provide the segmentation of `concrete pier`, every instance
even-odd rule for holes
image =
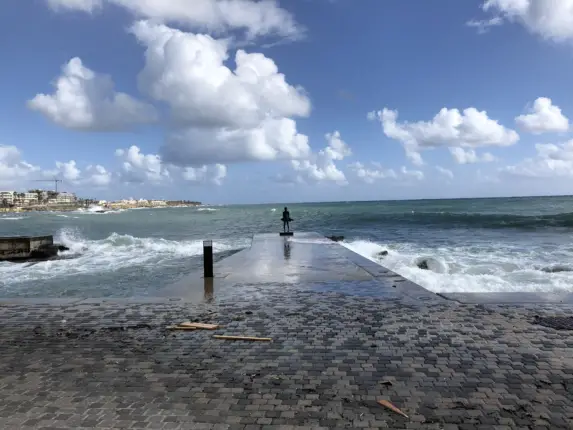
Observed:
[[[351,428],[456,430],[573,429],[573,340],[566,324],[573,308],[570,304],[477,304],[445,299],[316,234],[295,234],[287,242],[277,234],[254,236],[251,247],[215,264],[215,278],[203,279],[201,272],[186,276],[170,289],[172,297],[120,299],[46,299],[0,300],[0,427],[9,429],[79,429],[104,428],[291,430]],[[166,326],[185,321],[221,324],[218,331],[170,332]],[[270,343],[235,342],[213,339],[213,334],[271,337]],[[408,415],[407,419],[376,404],[381,399],[390,401]],[[188,292],[177,297],[176,290]]]
[[[16,237],[0,237],[0,262],[4,261],[13,262],[44,261],[51,259],[57,258],[59,251],[69,250],[64,245],[54,245],[53,236],[48,236]]]
[[[27,258],[30,256],[31,252],[36,250],[43,246],[50,246],[54,244],[53,240],[53,236],[40,236],[36,237],[0,237],[0,261],[4,260],[22,258]]]
[[[445,299],[360,255],[316,233],[296,233],[291,237],[282,237],[277,234],[254,234],[251,246],[215,264],[213,286],[215,296],[222,295],[237,294],[237,285],[246,293],[254,289],[279,283],[294,288],[310,291],[328,291],[353,295],[368,296],[387,300],[400,298],[405,300],[423,302],[441,302]],[[188,299],[200,298],[204,283],[201,272],[198,271],[187,276],[164,290],[165,294],[172,297],[182,297]]]

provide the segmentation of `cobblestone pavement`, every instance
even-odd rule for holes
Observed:
[[[461,305],[453,302],[418,303],[405,297],[385,300],[327,292],[305,291],[292,285],[273,284],[238,290],[244,299],[229,298],[198,305],[168,300],[143,302],[91,300],[56,304],[0,303],[0,429],[62,428],[247,429],[378,428],[409,429],[573,429],[573,338],[570,331],[555,330],[532,323],[535,315],[570,314],[571,308],[558,307]],[[164,326],[188,320],[224,324],[216,333],[273,337],[273,343],[257,343],[216,340],[211,331],[168,332]],[[406,419],[378,405],[379,398],[389,400],[410,416]]]

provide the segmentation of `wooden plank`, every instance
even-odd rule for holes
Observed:
[[[401,415],[407,418],[410,418],[406,414],[390,402],[386,400],[378,400],[378,404],[387,408],[395,412],[396,413]]]
[[[212,336],[217,339],[228,340],[235,340],[256,341],[261,341],[268,342],[272,341],[272,338],[249,337],[247,336],[237,336],[217,335]]]
[[[176,326],[168,326],[167,329],[172,330],[183,330],[192,331],[197,329],[194,327],[190,327],[180,326],[174,325]]]
[[[213,324],[201,323],[185,322],[180,324],[179,325],[179,326],[184,327],[193,327],[198,329],[215,330],[219,328],[219,325]]]

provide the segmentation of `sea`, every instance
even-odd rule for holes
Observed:
[[[294,220],[291,224],[294,231],[314,231],[327,235],[344,235],[342,245],[394,271],[434,292],[489,292],[532,291],[550,294],[573,290],[573,197],[531,197],[517,198],[309,203],[287,205]],[[63,254],[66,259],[30,264],[0,263],[0,297],[127,297],[156,296],[167,286],[202,266],[202,240],[214,240],[215,259],[221,259],[248,246],[254,233],[277,232],[282,228],[281,215],[284,204],[265,204],[122,210],[100,213],[98,207],[64,213],[52,212],[0,214],[0,236],[53,234],[58,241],[71,249]],[[427,260],[429,271],[417,267],[421,260]],[[388,250],[388,256],[379,255],[382,250]]]

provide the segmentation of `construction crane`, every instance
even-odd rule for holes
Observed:
[[[58,193],[58,183],[62,183],[63,181],[60,179],[55,178],[53,179],[37,180],[33,180],[36,182],[54,182],[55,188],[55,192]]]

